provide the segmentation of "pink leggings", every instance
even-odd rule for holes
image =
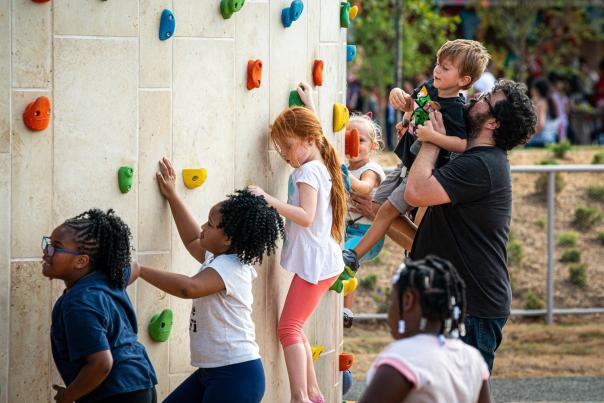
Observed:
[[[302,279],[296,274],[293,279],[289,289],[278,325],[278,336],[283,348],[296,343],[305,343],[307,340],[303,330],[304,323],[312,313],[319,303],[321,299],[337,278],[337,276],[320,281],[316,284],[310,283]]]

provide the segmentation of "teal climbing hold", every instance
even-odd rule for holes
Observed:
[[[221,0],[220,6],[220,10],[222,15],[224,19],[228,19],[236,12],[240,11],[244,4],[246,0]]]
[[[347,45],[346,52],[346,58],[347,62],[350,62],[354,60],[356,56],[356,45]]]
[[[173,14],[171,10],[165,9],[162,13],[160,21],[159,39],[163,41],[169,39],[174,35],[175,27],[175,19]]]
[[[118,180],[119,188],[122,193],[126,193],[129,192],[132,186],[134,171],[133,167],[127,166],[121,166],[118,171]]]
[[[304,6],[302,0],[293,0],[289,8],[284,8],[282,11],[281,18],[283,26],[286,28],[290,27],[294,21],[298,20],[303,10]]]
[[[350,15],[349,17],[350,9],[350,3],[346,1],[347,2],[341,2],[340,7],[340,24],[342,28],[348,28],[350,23]]]
[[[153,316],[150,321],[148,327],[148,332],[150,337],[155,341],[159,342],[163,342],[167,341],[171,333],[172,326],[173,320],[173,312],[169,309],[165,309],[160,313]]]
[[[295,90],[290,92],[289,97],[289,107],[298,106],[305,106],[304,102],[303,102],[298,93],[297,90]]]

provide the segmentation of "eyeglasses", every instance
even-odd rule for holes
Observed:
[[[67,249],[58,248],[54,247],[51,243],[50,237],[46,236],[43,236],[41,245],[43,252],[46,256],[50,257],[54,256],[55,253],[67,253],[77,255],[82,255],[82,253],[80,252]]]
[[[489,114],[494,117],[494,110],[492,105],[491,104],[491,92],[484,92],[478,97],[477,102],[484,100],[487,105],[489,109]]]

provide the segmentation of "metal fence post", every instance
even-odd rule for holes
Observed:
[[[554,248],[555,206],[555,176],[557,173],[551,171],[547,173],[548,177],[547,188],[547,207],[548,211],[547,215],[548,219],[547,234],[547,286],[546,295],[547,299],[546,306],[547,311],[546,316],[546,324],[550,325],[553,324],[554,292]]]

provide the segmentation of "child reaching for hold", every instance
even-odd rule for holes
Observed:
[[[261,262],[265,253],[271,254],[275,251],[277,239],[284,234],[284,225],[276,210],[268,206],[265,200],[241,189],[210,208],[207,222],[200,226],[176,192],[176,173],[170,161],[165,158],[159,162],[160,168],[157,177],[161,193],[168,201],[181,239],[188,252],[203,265],[196,274],[191,276],[140,266],[140,277],[156,287],[174,296],[193,300],[189,331],[190,337],[191,365],[199,368],[174,390],[164,402],[184,403],[193,402],[233,402],[256,403],[261,401],[265,390],[265,377],[255,337],[255,328],[251,317],[253,300],[252,283],[257,276],[252,264]]]
[[[282,157],[294,170],[289,178],[287,203],[267,194],[260,187],[249,187],[253,193],[265,197],[269,204],[287,219],[286,234],[281,256],[281,264],[284,269],[294,274],[278,325],[278,335],[283,348],[290,384],[291,402],[325,402],[318,385],[314,369],[310,345],[303,331],[304,323],[315,309],[320,300],[344,269],[340,248],[346,212],[346,195],[337,153],[323,133],[321,126],[314,112],[304,107],[293,107],[282,112],[273,123],[270,135],[275,147]]]
[[[95,208],[66,221],[54,229],[50,237],[43,237],[43,275],[51,279],[59,279],[64,281],[66,289],[56,302],[52,310],[51,343],[53,358],[66,387],[52,385],[56,392],[55,401],[59,403],[86,402],[127,403],[155,403],[157,378],[143,345],[137,341],[137,320],[132,304],[126,292],[126,286],[135,280],[138,273],[129,269],[130,259],[130,229],[112,210],[105,212]]]
[[[450,403],[490,402],[488,381],[489,373],[486,363],[477,349],[462,342],[459,338],[465,331],[463,327],[466,308],[465,284],[450,262],[429,254],[425,259],[413,261],[409,258],[394,277],[388,320],[391,333],[397,341],[390,344],[377,358],[367,373],[367,388],[359,403],[437,402]]]

